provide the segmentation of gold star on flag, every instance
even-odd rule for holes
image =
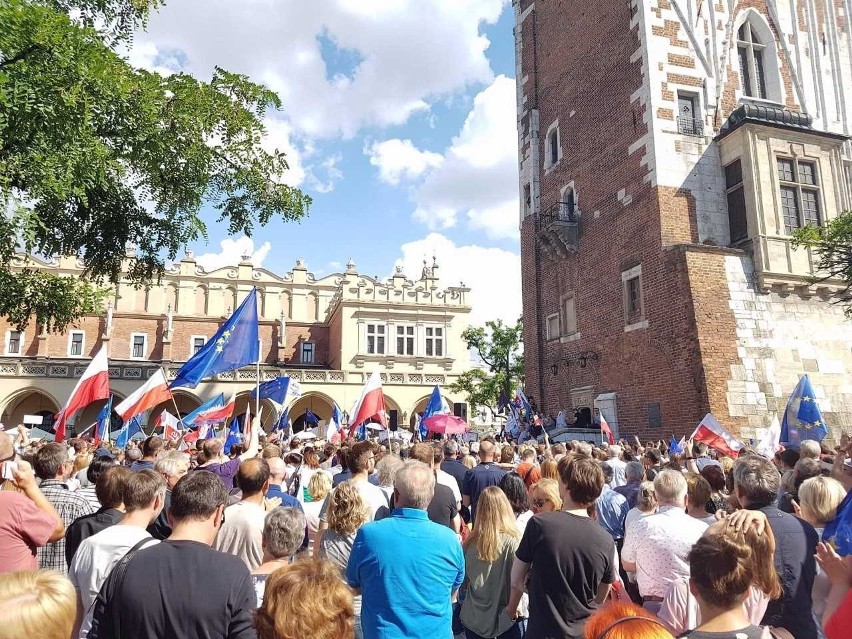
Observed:
[[[811,401],[812,399],[811,397],[804,395],[801,397],[801,401],[806,402]]]

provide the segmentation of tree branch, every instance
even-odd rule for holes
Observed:
[[[33,44],[14,55],[0,61],[0,69],[2,69],[12,65],[22,60],[36,51],[43,49],[42,45],[38,44]]]

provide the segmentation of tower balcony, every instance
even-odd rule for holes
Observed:
[[[546,257],[565,257],[573,253],[577,253],[579,249],[579,219],[580,215],[573,202],[560,202],[555,203],[540,213],[538,228],[538,239],[542,253]]]

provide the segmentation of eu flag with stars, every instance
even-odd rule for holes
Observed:
[[[233,419],[228,431],[227,438],[224,444],[224,451],[226,455],[230,454],[232,446],[241,442],[240,433],[240,420]]]
[[[828,429],[816,400],[815,394],[808,376],[806,373],[801,379],[791,395],[784,413],[781,425],[781,441],[788,444],[797,449],[802,440],[812,440],[821,441],[828,435]]]
[[[98,414],[96,418],[96,433],[95,442],[99,442],[108,439],[112,412],[112,395]]]
[[[438,414],[445,414],[449,412],[445,403],[442,398],[439,385],[435,385],[428,403],[423,412],[419,426],[421,440],[425,440],[428,435],[428,430],[424,422],[426,419]]]
[[[143,432],[139,419],[139,415],[137,415],[124,425],[122,429],[120,430],[115,442],[116,446],[120,448],[125,448],[131,439],[135,434]]]
[[[294,380],[288,376],[281,376],[275,379],[262,383],[259,387],[252,390],[251,395],[252,399],[270,399],[279,404],[284,405],[288,403],[288,398],[297,398],[301,396],[301,388],[298,380]]]
[[[286,431],[289,427],[289,407],[282,412],[281,416],[273,428],[271,432],[281,432]]]
[[[175,380],[171,382],[170,388],[186,386],[193,388],[202,380],[216,374],[237,369],[258,362],[259,355],[257,297],[254,287],[241,305],[217,332],[179,371]]]

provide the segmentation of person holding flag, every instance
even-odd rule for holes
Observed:
[[[127,422],[124,425],[117,436],[115,441],[118,448],[122,449],[126,448],[132,437],[138,433],[142,433],[143,431],[138,415],[135,415]]]
[[[208,461],[198,466],[193,470],[205,470],[216,474],[222,481],[229,491],[234,486],[233,482],[241,462],[255,457],[259,449],[259,434],[261,430],[259,416],[255,415],[252,425],[246,451],[233,459],[229,459],[224,452],[224,442],[217,438],[205,440],[202,445],[202,451]]]
[[[424,410],[419,423],[419,431],[421,440],[426,440],[428,434],[428,430],[425,424],[425,420],[435,415],[442,414],[450,414],[449,405],[442,396],[440,390],[440,386],[436,384],[433,389],[428,403]]]
[[[341,440],[342,424],[341,425],[342,415],[338,405],[334,401],[331,418],[328,423],[325,437],[328,442],[333,443],[337,443]]]
[[[813,440],[820,442],[828,435],[827,425],[823,419],[809,376],[805,374],[801,378],[790,397],[782,418],[780,438],[781,442],[797,449],[803,440]]]

